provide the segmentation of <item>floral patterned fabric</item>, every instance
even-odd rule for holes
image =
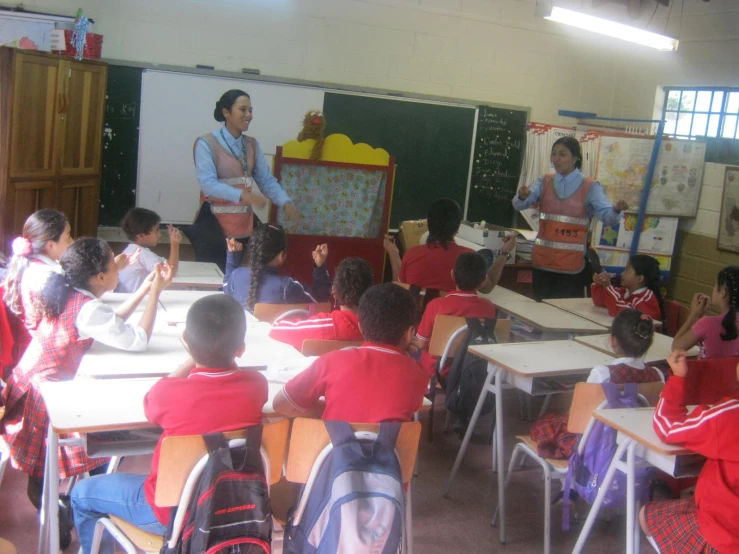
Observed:
[[[283,214],[280,210],[278,221],[292,234],[372,238],[380,238],[382,234],[382,224],[387,174],[380,170],[367,170],[359,168],[344,168],[299,164],[284,163],[281,167],[281,184],[296,206],[301,218],[297,224],[285,223]]]

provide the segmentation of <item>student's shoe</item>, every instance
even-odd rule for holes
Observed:
[[[62,550],[66,550],[70,545],[72,541],[72,529],[74,529],[74,524],[73,513],[70,496],[68,495],[60,495],[59,500],[59,509],[58,513],[59,523],[59,548]]]

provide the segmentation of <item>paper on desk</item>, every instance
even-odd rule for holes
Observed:
[[[277,360],[269,364],[265,373],[267,380],[271,382],[281,383],[285,383],[309,367],[318,357],[313,355],[312,357],[290,358]]]

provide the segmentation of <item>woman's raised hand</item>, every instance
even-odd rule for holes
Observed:
[[[287,202],[283,207],[285,215],[287,221],[293,223],[297,223],[300,218],[299,214],[297,210],[292,202]]]
[[[239,240],[232,238],[226,238],[228,252],[237,252],[243,250],[243,244]]]
[[[530,187],[525,185],[521,186],[518,190],[518,195],[519,199],[524,200],[530,196],[531,192]]]
[[[629,209],[629,205],[628,204],[625,200],[621,199],[620,198],[613,206],[614,211],[615,211],[619,213]]]
[[[317,246],[315,250],[311,253],[315,264],[317,267],[321,267],[324,265],[328,255],[328,248],[327,244],[322,244]]]

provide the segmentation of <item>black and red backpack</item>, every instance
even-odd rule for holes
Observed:
[[[167,540],[161,550],[161,554],[269,554],[271,549],[272,518],[267,481],[265,477],[260,451],[262,426],[247,428],[246,445],[230,448],[228,441],[222,433],[203,435],[209,456],[191,498],[178,541],[173,548],[169,548]],[[176,508],[173,509],[166,537],[172,537]]]

